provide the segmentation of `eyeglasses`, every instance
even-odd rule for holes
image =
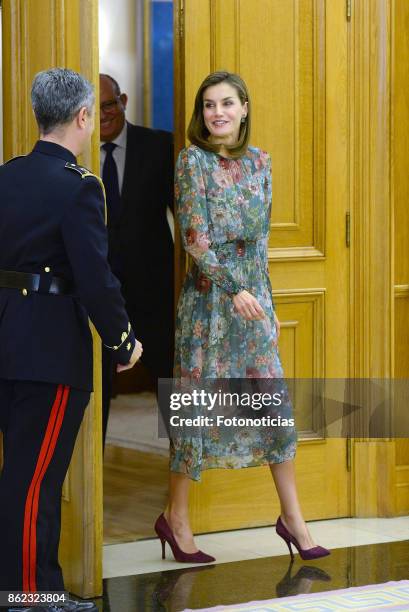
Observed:
[[[118,106],[120,101],[120,96],[117,96],[116,98],[102,103],[100,106],[100,111],[107,112],[112,112],[117,109]]]

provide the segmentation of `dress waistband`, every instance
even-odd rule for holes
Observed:
[[[211,247],[217,254],[222,253],[230,254],[234,254],[238,257],[244,257],[248,253],[252,253],[256,252],[259,242],[258,240],[246,240],[240,239],[232,241],[215,245]]]

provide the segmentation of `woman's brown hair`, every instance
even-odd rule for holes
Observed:
[[[205,90],[209,87],[225,82],[235,88],[242,105],[247,101],[248,105],[247,117],[244,122],[240,124],[240,128],[238,142],[233,145],[224,145],[231,157],[238,158],[246,153],[250,136],[251,114],[250,101],[247,86],[239,75],[225,71],[220,71],[209,74],[204,80],[200,86],[196,95],[193,113],[188,128],[187,134],[191,143],[203,149],[218,153],[222,145],[210,143],[208,140],[209,132],[205,124],[203,114],[203,97]]]

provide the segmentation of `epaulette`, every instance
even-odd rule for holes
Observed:
[[[86,178],[86,177],[90,176],[94,177],[98,179],[99,177],[96,176],[96,175],[86,168],[70,162],[65,163],[65,168],[75,171],[80,174],[82,179]]]
[[[105,214],[105,224],[107,224],[107,214],[106,197],[105,188],[102,179],[97,175],[92,172],[86,168],[70,162],[65,163],[65,168],[77,172],[81,177],[83,179],[87,177],[94,177],[99,183],[101,187],[103,193]]]
[[[20,156],[16,156],[6,161],[5,164],[7,164],[18,159],[25,157],[25,155],[18,155]]]

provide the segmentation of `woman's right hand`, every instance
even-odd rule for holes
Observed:
[[[237,294],[233,296],[232,300],[236,311],[248,321],[255,320],[261,320],[265,318],[265,314],[257,299],[250,293],[246,290],[242,290]]]

